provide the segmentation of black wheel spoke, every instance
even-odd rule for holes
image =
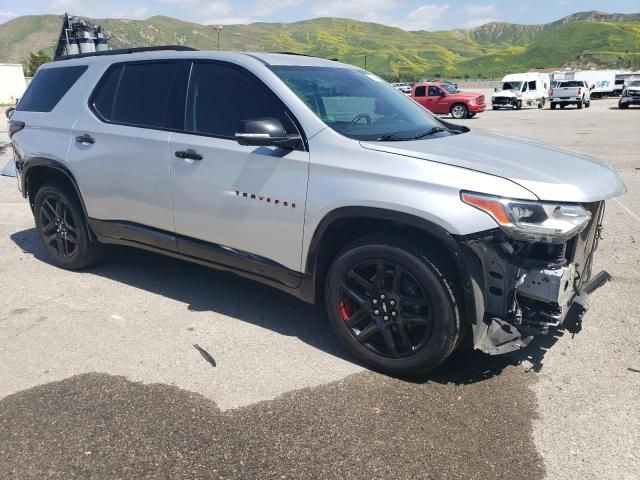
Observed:
[[[385,267],[385,263],[383,260],[379,260],[376,265],[376,274],[375,278],[376,286],[379,290],[383,290],[385,285],[385,273],[386,275]]]
[[[70,222],[68,216],[69,210],[70,209],[66,208],[64,209],[63,218],[62,216],[63,223],[67,230],[71,232],[75,232],[76,231],[75,226],[71,223]]]
[[[51,244],[53,241],[57,239],[57,233],[54,233],[54,234],[46,236],[45,239],[47,244]]]
[[[353,270],[351,270],[347,273],[347,277],[367,292],[370,293],[372,289],[373,285],[368,281],[360,275]]]
[[[406,329],[406,325],[402,324],[396,325],[396,330],[400,339],[401,346],[409,350],[413,350],[413,345],[409,337],[408,333]]]
[[[402,300],[403,307],[416,307],[418,308],[426,306],[428,303],[428,299],[423,296],[405,296]]]
[[[372,323],[366,327],[356,335],[356,339],[361,343],[366,343],[368,339],[378,331],[377,327],[375,323]]]
[[[399,293],[401,285],[402,276],[403,270],[402,272],[402,268],[400,265],[396,265],[394,271],[393,282],[391,290],[394,293]]]
[[[55,241],[56,245],[56,249],[58,253],[60,256],[64,256],[62,241],[58,236],[56,236]]]
[[[45,225],[43,225],[42,229],[45,235],[49,235],[48,234],[56,229],[56,225],[55,222],[51,221]]]
[[[385,344],[390,353],[394,358],[398,358],[398,353],[395,341],[393,337],[393,334],[390,327],[386,328],[382,331],[382,336]]]
[[[417,316],[405,315],[404,314],[403,319],[406,323],[409,323],[417,325],[428,325],[431,323],[430,316],[425,315],[423,316]]]
[[[53,207],[50,202],[49,199],[46,199],[43,203],[43,207],[46,207],[49,210],[50,214],[54,217],[52,217],[49,215],[48,214],[49,218],[55,218],[56,216],[56,208]],[[44,212],[44,208],[43,209],[43,213]]]
[[[341,287],[346,294],[357,303],[362,306],[363,305],[367,302],[367,298],[363,295],[358,292],[350,286],[343,282],[342,286]]]
[[[355,327],[356,325],[369,316],[369,313],[363,308],[362,308],[356,312],[349,317],[345,320],[346,325],[351,328]]]

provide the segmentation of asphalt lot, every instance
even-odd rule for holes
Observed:
[[[463,123],[471,127],[542,140],[551,144],[600,157],[616,167],[630,190],[619,202],[608,201],[604,241],[600,243],[595,269],[607,268],[614,280],[595,293],[582,334],[541,339],[524,352],[508,357],[489,357],[473,352],[460,352],[433,374],[417,383],[393,379],[364,370],[342,349],[330,333],[321,311],[274,290],[227,274],[167,258],[123,248],[114,249],[105,263],[85,272],[67,272],[50,266],[38,241],[29,208],[16,190],[16,179],[0,178],[0,478],[237,478],[640,479],[640,374],[628,368],[640,370],[640,319],[635,302],[640,290],[640,135],[640,109],[617,110],[615,100],[599,100],[590,109],[489,111]],[[192,346],[202,345],[217,361],[213,369]],[[0,169],[8,157],[0,153]]]

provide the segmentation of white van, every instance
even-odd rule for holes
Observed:
[[[539,108],[543,108],[549,96],[550,82],[549,75],[533,72],[527,73],[510,74],[505,76],[500,84],[495,88],[495,92],[492,98],[492,107],[494,110],[502,108],[507,108],[518,109],[529,106],[535,106]]]

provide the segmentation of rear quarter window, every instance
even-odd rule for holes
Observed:
[[[118,64],[112,67],[107,71],[98,84],[91,101],[93,109],[104,121],[131,126],[136,126],[150,128],[165,128],[167,123],[167,115],[171,89],[176,68],[176,62],[146,62]]]
[[[71,88],[87,69],[87,66],[70,66],[72,67],[49,68],[38,71],[17,106],[17,111],[38,112],[51,112],[59,102]]]

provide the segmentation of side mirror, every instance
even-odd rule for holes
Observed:
[[[494,90],[494,92],[498,92],[498,87],[495,87]]]
[[[590,90],[593,90],[595,87],[595,85],[591,85]]]
[[[300,135],[288,135],[280,120],[275,118],[261,118],[241,121],[235,133],[235,139],[238,144],[245,146],[277,146],[282,148],[293,149],[297,148],[301,141]]]

